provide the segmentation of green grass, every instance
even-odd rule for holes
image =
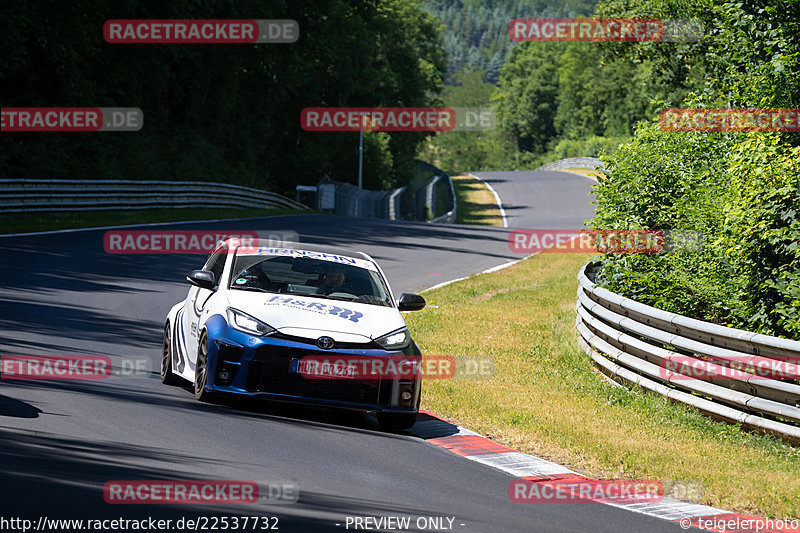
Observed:
[[[594,477],[657,478],[669,485],[676,482],[703,487],[693,498],[695,502],[778,518],[800,516],[800,450],[773,437],[746,432],[737,427],[712,420],[694,409],[675,404],[658,395],[611,385],[594,368],[590,359],[578,346],[575,325],[576,272],[590,258],[586,254],[541,254],[496,273],[481,275],[425,293],[430,305],[425,310],[410,314],[406,319],[424,353],[461,356],[490,355],[496,362],[496,376],[483,380],[429,380],[424,383],[423,407],[519,450],[548,459]]]
[[[232,218],[242,218],[288,214],[307,214],[312,212],[307,211],[284,209],[184,208],[166,208],[128,211],[98,211],[51,213],[19,213],[0,215],[0,234],[23,233],[56,230],[165,222],[206,220]]]
[[[474,178],[464,175],[452,177],[457,200],[457,214],[456,223],[461,224],[502,226],[502,219],[499,208],[493,194],[484,184]]]

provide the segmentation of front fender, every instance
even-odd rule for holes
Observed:
[[[216,314],[209,317],[204,324],[202,330],[206,332],[209,339],[214,339],[220,336],[229,329],[226,317],[220,314]]]
[[[200,339],[206,333],[207,351],[206,371],[209,378],[205,389],[214,390],[214,376],[216,375],[219,349],[215,340],[224,337],[224,333],[230,329],[228,325],[225,317],[219,314],[216,314],[209,317],[203,325],[199,337]]]

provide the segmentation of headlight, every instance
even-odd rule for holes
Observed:
[[[251,316],[239,310],[229,307],[227,309],[227,313],[229,325],[235,329],[254,335],[262,336],[270,334],[277,330]]]
[[[407,328],[404,328],[387,334],[375,340],[381,347],[387,350],[393,350],[405,348],[410,343],[410,336]]]

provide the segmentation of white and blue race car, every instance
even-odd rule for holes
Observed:
[[[296,244],[273,247],[257,240],[245,244],[235,238],[221,242],[202,268],[186,276],[192,286],[185,300],[171,308],[166,319],[160,377],[164,384],[192,383],[196,398],[205,402],[217,393],[224,393],[374,412],[383,427],[404,428],[412,426],[419,408],[421,386],[419,373],[413,370],[421,361],[421,355],[404,322],[401,312],[423,309],[425,301],[421,296],[405,292],[396,302],[381,269],[366,253]],[[374,371],[391,367],[395,372]],[[413,369],[399,373],[398,368]]]

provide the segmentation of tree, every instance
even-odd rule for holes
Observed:
[[[499,88],[492,98],[496,105],[499,128],[512,135],[516,139],[519,151],[543,153],[549,140],[556,135],[554,120],[557,108],[558,86],[558,62],[564,46],[560,43],[526,43],[514,48],[508,61],[502,70]]]
[[[300,113],[304,107],[437,106],[446,65],[436,21],[421,9],[421,0],[324,0],[316,3],[248,0],[224,3],[205,0],[114,2],[107,0],[89,0],[79,3],[4,3],[0,9],[0,52],[6,59],[0,67],[0,100],[4,106],[140,107],[144,112],[145,128],[135,133],[60,134],[54,133],[3,134],[0,138],[0,176],[24,178],[145,178],[229,181],[293,194],[296,183],[315,183],[323,175],[356,182],[357,162],[353,133],[309,133],[300,128]],[[296,19],[300,26],[300,38],[295,44],[201,45],[175,44],[153,45],[108,44],[102,40],[103,22],[113,18],[196,19]],[[374,145],[379,168],[391,170],[367,185],[396,184],[412,178],[415,153],[428,133],[390,133]]]

